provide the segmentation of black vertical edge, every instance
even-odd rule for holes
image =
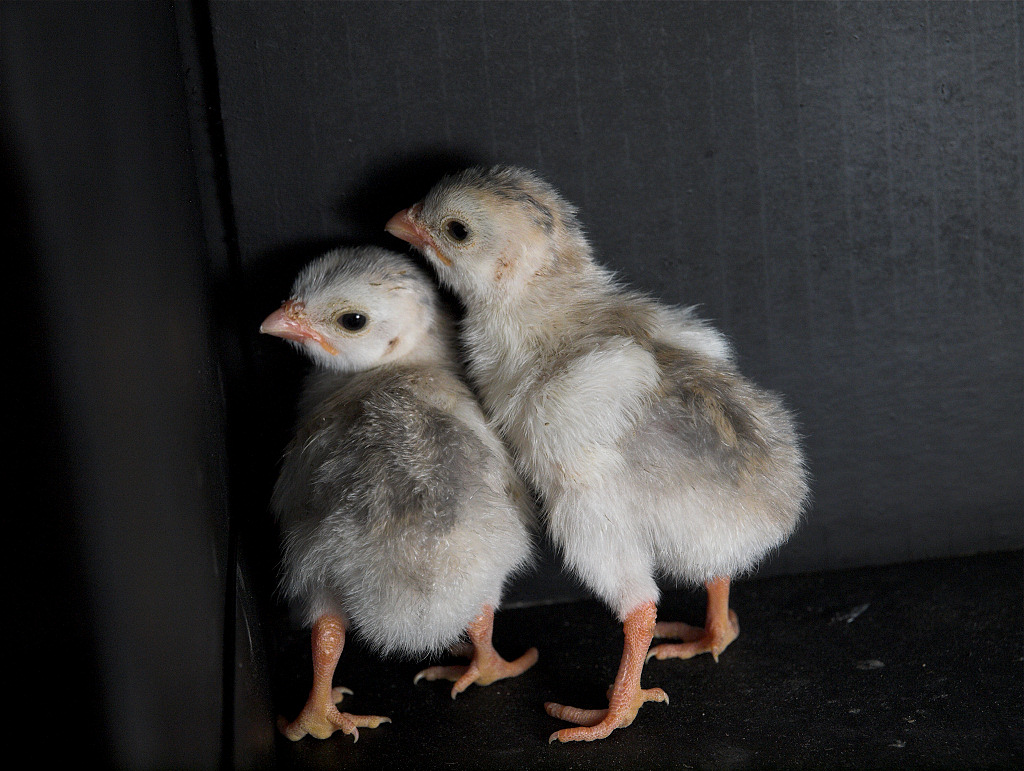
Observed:
[[[267,731],[255,730],[238,731],[240,719],[265,717],[264,726],[273,726],[259,612],[254,609],[251,593],[260,583],[248,575],[243,554],[240,522],[244,512],[262,505],[245,492],[247,486],[239,482],[248,476],[239,449],[247,444],[245,425],[252,401],[244,373],[251,370],[251,352],[242,326],[244,284],[220,99],[220,88],[209,0],[174,3],[189,112],[189,121],[202,214],[211,260],[213,327],[218,338],[214,343],[219,354],[226,415],[229,491],[228,578],[226,582],[223,668],[224,710],[222,726],[222,768],[270,768],[273,763],[273,735]],[[240,626],[245,624],[251,660],[248,667],[239,660]],[[250,676],[244,684],[238,680],[240,669]]]
[[[6,384],[12,410],[4,432],[18,443],[7,475],[16,493],[14,506],[4,524],[6,577],[19,589],[11,593],[6,628],[8,661],[14,662],[5,677],[5,688],[19,700],[16,708],[22,715],[43,714],[54,705],[53,695],[67,688],[68,673],[74,673],[76,716],[60,727],[61,740],[97,765],[113,764],[115,749],[108,733],[104,710],[105,685],[100,672],[95,601],[87,579],[87,551],[79,518],[80,505],[73,475],[74,462],[62,408],[57,365],[50,352],[56,347],[51,330],[38,324],[28,334],[13,334],[5,344],[19,373]],[[0,208],[0,236],[12,291],[8,308],[17,318],[31,319],[46,307],[50,291],[40,253],[39,223],[29,201],[33,193],[33,176],[19,150],[13,115],[23,101],[16,78],[8,75],[8,58],[0,53],[0,183],[6,204]],[[11,5],[0,7],[0,51],[10,51],[8,37],[26,22]],[[43,735],[29,720],[19,733],[19,742],[27,746]]]

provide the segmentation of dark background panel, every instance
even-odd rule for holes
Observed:
[[[218,343],[226,319],[213,288],[224,276],[211,262],[201,213],[176,15],[170,3],[3,3],[0,8],[5,263],[12,268],[8,333],[16,354],[7,367],[13,472],[8,476],[17,495],[5,515],[5,568],[13,604],[4,631],[10,650],[6,678],[18,764],[49,767],[86,763],[105,768],[216,768],[230,759],[233,743],[234,603],[237,569],[232,547],[223,378],[224,354]],[[252,759],[272,740],[264,673],[256,671],[249,686],[261,711],[258,732],[240,739]],[[239,668],[251,658],[240,653]]]
[[[1024,457],[1022,208],[1021,9],[1012,3],[493,3],[214,4],[211,9],[229,167],[252,327],[286,294],[294,268],[328,243],[369,241],[401,248],[380,231],[389,214],[415,200],[441,172],[470,162],[511,162],[536,168],[576,204],[600,259],[631,283],[674,303],[695,304],[733,340],[744,369],[763,384],[781,391],[800,417],[814,477],[814,505],[798,534],[766,566],[771,573],[830,568],[1003,548],[1021,543]],[[266,433],[262,450],[270,460],[287,434],[287,400],[302,366],[272,341],[252,338],[256,376],[269,383],[280,423]]]
[[[734,341],[745,371],[783,394],[800,416],[814,477],[814,504],[803,527],[762,572],[778,574],[1019,548],[1024,542],[1024,11],[1019,3],[199,2],[188,3],[0,3],[0,138],[5,190],[4,253],[14,270],[10,322],[15,501],[7,517],[13,641],[11,691],[19,747],[29,744],[39,766],[74,756],[125,769],[274,766],[273,712],[301,701],[308,683],[308,638],[285,618],[275,595],[277,543],[267,504],[305,364],[288,347],[257,335],[259,321],[284,298],[297,266],[332,245],[368,241],[401,248],[382,231],[385,219],[423,194],[441,173],[472,163],[509,162],[535,167],[576,204],[600,259],[630,282],[670,302],[695,303]],[[849,767],[889,767],[904,754],[962,765],[981,747],[987,764],[1020,759],[1019,697],[955,680],[964,662],[1004,684],[1019,681],[1019,550],[987,573],[985,559],[751,581],[734,594],[747,631],[734,646],[736,665],[670,669],[688,718],[645,723],[691,742],[707,734],[695,721],[742,703],[744,655],[764,649],[758,686],[805,711],[770,736],[777,755],[757,749],[772,722],[734,713],[707,749],[686,745],[683,763],[725,766],[810,758],[787,751],[810,726],[821,751]],[[522,742],[541,742],[551,726],[537,705],[565,686],[598,703],[617,654],[610,618],[592,648],[554,607],[504,613],[498,647],[542,643],[542,665],[519,686],[467,693],[465,716],[514,692]],[[407,718],[406,742],[435,741],[443,691],[406,691],[409,662],[384,672],[356,643],[350,651],[361,707],[392,699]],[[510,605],[583,596],[549,553],[541,569],[513,586]],[[335,767],[352,745],[335,741],[277,746],[276,761]],[[551,766],[653,751],[640,730],[585,754],[543,755]],[[770,674],[799,660],[786,625],[803,614],[811,665],[780,685]],[[812,719],[839,707],[821,672],[833,672],[844,689],[875,676],[828,727]],[[489,750],[521,766],[525,744],[501,732]],[[672,594],[665,611],[699,619],[700,596]],[[978,716],[963,747],[949,736],[960,708]],[[486,724],[448,721],[446,752]],[[384,728],[356,746],[378,765]],[[871,721],[904,738],[890,742],[856,716],[882,705]],[[887,668],[866,676],[843,656],[855,663],[883,655]],[[427,762],[409,743],[394,745],[394,758]],[[717,702],[699,697],[718,672],[724,687]],[[948,640],[967,622],[973,634],[952,653]],[[995,586],[993,612],[971,608]],[[575,606],[599,627],[599,607]],[[963,707],[930,702],[957,694]]]

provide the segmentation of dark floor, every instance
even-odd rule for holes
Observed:
[[[344,704],[353,713],[390,715],[394,723],[361,731],[358,743],[338,732],[326,742],[307,738],[293,744],[278,736],[278,767],[326,769],[483,768],[489,769],[1020,768],[1024,763],[1024,632],[1022,625],[1024,563],[1021,551],[882,568],[737,582],[732,601],[743,631],[716,664],[706,655],[690,661],[650,661],[644,672],[644,687],[660,686],[670,694],[671,704],[646,704],[633,725],[595,743],[547,744],[548,734],[566,725],[544,714],[543,701],[556,700],[582,707],[602,707],[621,652],[621,631],[602,604],[583,602],[506,610],[496,620],[495,645],[509,658],[534,645],[540,648],[539,664],[520,678],[470,689],[453,702],[444,683],[411,683],[422,662],[381,662],[351,642],[344,654],[334,681],[356,691]],[[279,707],[293,717],[302,705],[310,683],[308,636],[300,632],[288,637],[280,654]],[[696,592],[667,593],[659,617],[700,623],[704,598]]]

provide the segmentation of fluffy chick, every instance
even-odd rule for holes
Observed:
[[[502,443],[492,433],[476,400],[461,379],[453,351],[453,327],[427,275],[405,258],[383,249],[368,247],[332,251],[308,265],[295,280],[290,299],[262,323],[261,331],[291,341],[318,365],[305,383],[295,437],[287,447],[271,503],[283,534],[283,593],[312,626],[314,681],[306,706],[294,722],[280,721],[281,731],[293,741],[307,734],[324,739],[339,729],[358,738],[358,727],[375,727],[388,718],[340,713],[335,705],[348,690],[331,686],[348,627],[352,627],[382,653],[424,654],[452,648],[467,630],[472,644],[470,666],[428,668],[417,679],[454,678],[453,697],[474,682],[482,685],[523,672],[538,659],[534,648],[512,663],[501,658],[491,645],[492,618],[507,577],[527,562],[531,547],[527,498]]]
[[[467,305],[462,334],[471,372],[487,412],[512,448],[522,472],[544,498],[548,530],[572,570],[617,613],[625,632],[624,654],[605,710],[584,710],[548,703],[548,713],[579,725],[551,735],[561,741],[600,739],[632,721],[645,700],[668,701],[662,689],[640,689],[640,677],[647,658],[689,657],[707,651],[717,657],[739,632],[738,621],[727,605],[730,578],[748,569],[793,532],[809,491],[793,421],[777,397],[756,387],[740,374],[726,339],[688,309],[666,306],[617,284],[612,275],[594,261],[573,209],[553,188],[527,169],[497,167],[470,169],[440,181],[424,200],[393,216],[386,229],[413,245],[434,263],[441,281],[453,289]],[[708,587],[706,627],[656,623],[657,574]],[[683,641],[649,648],[653,637],[670,637]]]

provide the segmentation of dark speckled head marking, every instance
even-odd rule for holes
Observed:
[[[354,278],[365,281],[366,285],[376,288],[382,287],[389,291],[413,290],[430,283],[430,279],[418,268],[409,265],[404,257],[376,247],[356,247],[358,248],[334,250],[311,262],[300,272],[293,285],[291,292],[292,296],[312,297],[327,290],[345,278]],[[428,304],[433,301],[433,292],[419,291],[417,295],[420,301]]]
[[[532,221],[549,236],[558,224],[568,228],[575,228],[575,209],[560,196],[557,191],[532,172],[514,167],[496,166],[489,168],[476,167],[468,169],[454,176],[451,181],[455,185],[460,185],[519,205],[525,210]]]
[[[497,187],[491,191],[495,196],[521,205],[529,211],[531,220],[548,235],[554,230],[554,219],[551,209],[539,201],[527,191],[511,187]]]

